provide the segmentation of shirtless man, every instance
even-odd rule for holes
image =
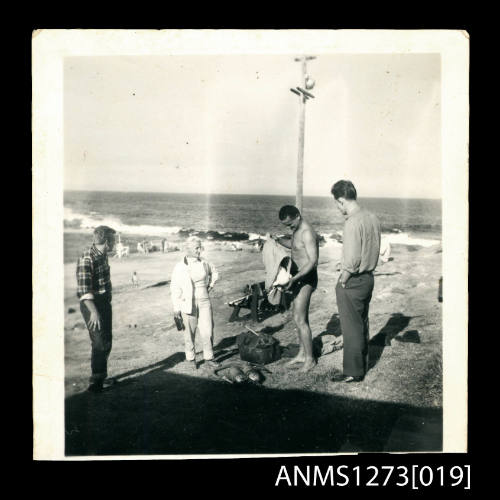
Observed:
[[[299,351],[296,357],[287,364],[292,365],[299,363],[304,363],[300,371],[308,371],[317,364],[313,354],[311,330],[309,324],[309,308],[311,296],[318,283],[317,269],[319,250],[319,241],[316,233],[310,224],[302,218],[300,212],[295,206],[285,205],[279,210],[279,220],[293,232],[291,238],[274,238],[282,245],[291,249],[292,266],[291,271],[292,277],[284,290],[292,290],[294,295],[293,308],[293,317],[299,331]]]

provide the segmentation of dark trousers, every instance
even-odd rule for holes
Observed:
[[[372,295],[374,284],[373,273],[366,273],[351,276],[343,289],[339,282],[336,287],[336,291],[337,303],[341,328],[343,336],[343,373],[348,376],[364,376],[367,370],[368,358],[369,323],[368,317],[369,305]]]
[[[92,330],[87,327],[89,332],[91,343],[91,372],[90,383],[102,383],[107,376],[107,365],[108,359],[112,346],[112,308],[111,303],[108,298],[103,298],[95,296],[94,302],[100,316],[101,324],[101,328]],[[80,309],[87,326],[90,316],[90,312],[83,300],[80,303]]]

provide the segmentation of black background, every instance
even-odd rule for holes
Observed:
[[[334,469],[342,463],[351,467],[369,465],[428,465],[433,467],[471,464],[472,492],[494,479],[489,472],[478,434],[483,425],[476,417],[491,412],[492,401],[485,402],[476,391],[475,383],[484,380],[484,372],[473,372],[471,361],[475,360],[478,344],[469,340],[469,401],[468,454],[371,454],[313,457],[282,457],[245,459],[82,461],[32,461],[32,418],[21,432],[27,439],[27,446],[20,447],[23,440],[16,440],[15,450],[22,453],[21,461],[10,459],[11,465],[17,465],[25,472],[24,459],[30,459],[32,466],[29,475],[23,474],[22,486],[27,488],[31,482],[35,494],[58,492],[70,497],[117,497],[124,493],[130,498],[155,496],[162,499],[184,497],[258,497],[272,495],[288,496],[355,494],[362,489],[371,495],[392,492],[399,495],[425,494],[431,487],[414,491],[407,487],[344,487],[316,486],[288,487],[284,481],[275,487],[281,465],[286,465],[290,473],[294,465],[301,467],[319,465],[323,471],[331,464]],[[23,91],[17,113],[22,108],[27,142],[21,151],[26,152],[26,159],[16,173],[23,175],[20,182],[28,184],[31,175],[31,33],[33,29],[46,28],[70,29],[75,28],[171,29],[185,28],[198,29],[465,29],[471,37],[471,71],[476,66],[475,49],[479,46],[482,29],[474,30],[469,11],[467,17],[456,7],[440,19],[422,4],[403,4],[387,18],[376,4],[369,9],[361,8],[350,18],[340,15],[335,6],[286,4],[272,13],[269,5],[261,6],[255,3],[239,3],[224,9],[209,3],[203,4],[203,10],[196,4],[186,4],[189,15],[178,15],[179,5],[165,4],[165,12],[159,7],[140,5],[119,4],[117,10],[108,13],[89,4],[73,3],[55,13],[45,5],[34,8],[26,6],[28,11],[17,18],[20,22],[11,41],[16,40],[16,48],[23,47],[15,65],[25,77],[16,87]],[[27,344],[23,351],[27,359],[32,336],[26,335],[21,337]],[[453,494],[471,494],[456,487],[446,489]],[[475,83],[472,77],[470,83],[472,106]],[[469,318],[473,318],[474,302],[470,300]],[[442,487],[433,486],[434,493],[444,492]],[[26,241],[27,250],[31,249],[31,241]],[[473,140],[470,159],[474,158]],[[24,409],[23,415],[28,416],[29,409]],[[394,14],[401,17],[394,23]],[[474,185],[471,174],[470,187]],[[140,18],[146,14],[147,21]],[[476,115],[473,107],[471,117]],[[71,15],[61,20],[70,11]],[[379,14],[374,16],[372,8]]]

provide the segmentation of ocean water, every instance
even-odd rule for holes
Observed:
[[[129,234],[166,237],[173,235],[183,236],[196,232],[213,239],[245,240],[254,238],[267,232],[284,232],[278,217],[278,211],[284,204],[294,204],[295,198],[290,196],[253,195],[142,193],[91,191],[66,191],[64,195],[65,229],[89,229],[100,224],[109,225],[123,234]],[[401,233],[415,238],[441,238],[441,201],[425,199],[359,198],[359,203],[376,214],[381,221],[383,233],[398,235],[402,241]],[[326,237],[342,230],[343,218],[337,209],[332,197],[306,197],[303,201],[303,215],[319,233]]]

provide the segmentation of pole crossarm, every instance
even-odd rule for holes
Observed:
[[[298,92],[299,91],[307,97],[314,98],[315,98],[315,96],[305,90],[300,87],[297,87]]]
[[[316,56],[305,56],[306,61],[307,60],[311,60],[316,59]],[[302,57],[293,59],[297,62],[299,62],[303,61],[304,57],[303,55]]]

